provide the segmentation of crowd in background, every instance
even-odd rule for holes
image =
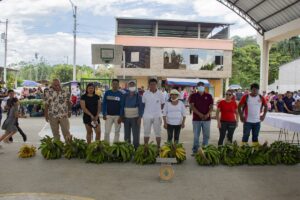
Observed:
[[[296,91],[293,92],[289,91],[288,91],[284,93],[280,93],[272,91],[268,93],[265,92],[265,91],[261,94],[265,99],[267,103],[269,112],[277,112],[295,114],[300,114],[300,90]],[[243,95],[247,94],[249,93],[248,89],[243,92],[242,90],[233,90],[233,93],[237,101],[240,101]]]

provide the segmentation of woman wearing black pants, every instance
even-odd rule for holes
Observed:
[[[163,112],[164,128],[167,129],[168,135],[168,142],[172,142],[174,136],[174,143],[178,143],[179,141],[179,137],[181,129],[185,127],[186,109],[184,103],[178,99],[180,93],[176,90],[171,90],[170,95],[170,101],[165,104]]]
[[[218,145],[223,145],[223,141],[227,133],[227,138],[228,142],[232,143],[233,137],[234,132],[237,126],[239,117],[238,118],[238,114],[237,103],[231,98],[233,97],[233,93],[232,92],[228,90],[226,93],[226,95],[225,99],[219,102],[216,114],[217,121],[220,134]]]

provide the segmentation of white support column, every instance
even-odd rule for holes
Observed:
[[[123,62],[122,60],[123,68],[123,77],[124,81],[126,77],[125,73],[126,63],[126,56],[125,58],[126,55],[124,50],[123,53]]]
[[[229,78],[226,78],[225,81],[225,90],[226,92],[229,88]]]
[[[266,91],[268,90],[268,86],[269,68],[269,52],[272,45],[269,41],[264,40],[264,37],[259,37],[258,39],[258,43],[260,46],[261,53],[260,60],[260,90],[262,91]]]
[[[158,21],[156,21],[155,28],[155,37],[158,37]]]
[[[198,39],[202,38],[201,37],[201,26],[202,25],[198,24]]]
[[[221,83],[221,91],[219,97],[221,100],[223,98],[224,88],[224,79],[220,79]]]

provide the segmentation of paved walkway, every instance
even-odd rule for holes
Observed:
[[[2,154],[0,154],[0,194],[23,193],[37,193],[60,194],[91,198],[98,200],[149,200],[157,199],[162,200],[175,200],[179,199],[192,200],[202,199],[207,200],[234,200],[247,199],[264,200],[268,199],[277,200],[300,200],[300,165],[292,166],[246,166],[229,167],[220,165],[215,167],[199,167],[194,159],[190,156],[193,138],[191,120],[190,115],[187,120],[186,128],[182,131],[180,139],[184,144],[188,153],[186,161],[182,164],[174,166],[175,176],[171,183],[160,183],[158,176],[160,165],[139,166],[132,163],[106,163],[98,165],[94,164],[86,164],[84,160],[67,160],[63,158],[58,160],[44,160],[39,151],[34,158],[20,160],[17,156],[18,149],[23,143],[19,134],[15,135],[13,144],[3,144]],[[39,146],[40,135],[50,134],[49,129],[42,118],[20,119],[21,126],[28,135],[28,143]],[[271,142],[277,139],[279,130],[263,124],[260,136],[261,143],[267,140]],[[82,119],[73,117],[71,121],[72,133],[77,137],[84,138],[85,132]],[[216,121],[212,121],[210,143],[217,144],[218,136],[218,131],[216,127]],[[242,134],[241,124],[233,137],[240,142]],[[31,200],[42,199],[38,197],[20,197],[15,196],[14,199]],[[0,200],[9,200],[14,196],[0,196]],[[166,131],[163,129],[162,139],[166,142]],[[67,199],[64,195],[61,199],[69,200],[79,198],[71,197]],[[53,198],[48,195],[47,200]],[[57,195],[55,199],[60,200]]]

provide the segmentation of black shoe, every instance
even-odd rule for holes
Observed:
[[[23,141],[26,142],[27,140],[27,136],[25,134],[21,137],[23,137]]]
[[[13,138],[11,136],[9,139],[10,142],[13,142]]]

